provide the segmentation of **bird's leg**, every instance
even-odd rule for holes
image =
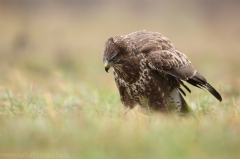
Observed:
[[[132,109],[129,107],[125,107],[124,111],[119,115],[123,116],[121,115],[125,115]]]

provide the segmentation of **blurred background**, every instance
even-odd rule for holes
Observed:
[[[0,62],[1,84],[14,90],[15,87],[24,87],[24,85],[18,86],[18,82],[25,82],[25,87],[32,85],[41,87],[43,83],[58,77],[63,77],[79,84],[85,84],[96,89],[103,88],[115,93],[118,93],[113,79],[113,75],[105,73],[102,62],[102,57],[105,41],[111,36],[128,34],[134,31],[146,29],[144,30],[159,32],[170,39],[177,48],[188,56],[198,70],[216,87],[221,89],[225,89],[226,93],[235,94],[240,92],[240,66],[239,62],[240,54],[240,0],[170,0],[166,1],[162,0],[152,0],[148,1],[140,0],[106,0],[102,1],[96,0],[54,0],[50,1],[44,0],[0,0]],[[54,83],[49,84],[49,88],[59,86]],[[8,81],[10,86],[6,86]]]
[[[163,158],[199,158],[214,159],[239,158],[240,142],[240,122],[239,118],[240,108],[240,0],[226,0],[108,0],[0,0],[0,142],[0,156],[9,152],[30,152],[67,152],[71,158]],[[223,98],[221,103],[207,92],[196,88],[192,88],[192,94],[187,94],[186,101],[195,110],[189,117],[169,116],[160,115],[156,113],[144,115],[140,113],[133,114],[129,113],[128,117],[118,115],[125,110],[120,101],[118,92],[111,69],[108,75],[104,70],[102,58],[105,42],[110,36],[123,35],[142,29],[161,33],[172,41],[177,48],[188,56],[197,70],[219,91]],[[40,158],[35,156],[30,158]]]

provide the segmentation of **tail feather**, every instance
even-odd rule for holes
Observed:
[[[182,105],[180,111],[180,112],[185,113],[189,112],[189,106],[188,105],[180,93],[179,93]]]
[[[185,96],[186,96],[186,94],[179,86],[178,90]]]
[[[167,98],[167,102],[169,110],[175,110],[177,112],[185,113],[189,111],[188,106],[186,102],[182,96],[181,92],[180,94],[180,89],[174,89],[169,95]]]
[[[191,90],[180,80],[178,80],[181,85],[190,93],[191,93]]]

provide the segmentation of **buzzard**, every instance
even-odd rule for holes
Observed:
[[[190,89],[182,82],[185,81],[196,87],[206,89],[215,97],[220,101],[222,101],[221,95],[212,87],[200,73],[196,71],[189,59],[172,44],[169,39],[165,37],[161,34],[156,32],[150,32],[143,30],[144,31],[139,31],[123,36],[117,36],[109,38],[105,44],[103,60],[106,73],[112,66],[116,84],[120,94],[120,98],[123,104],[128,108],[132,108],[137,104],[151,108],[155,110],[159,110],[165,112],[173,111],[180,112],[188,112],[188,106],[182,95],[186,95],[182,88],[184,88],[191,93]]]

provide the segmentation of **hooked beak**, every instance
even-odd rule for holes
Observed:
[[[109,65],[106,61],[104,64],[105,70],[108,74],[108,71],[111,66],[109,66]]]

